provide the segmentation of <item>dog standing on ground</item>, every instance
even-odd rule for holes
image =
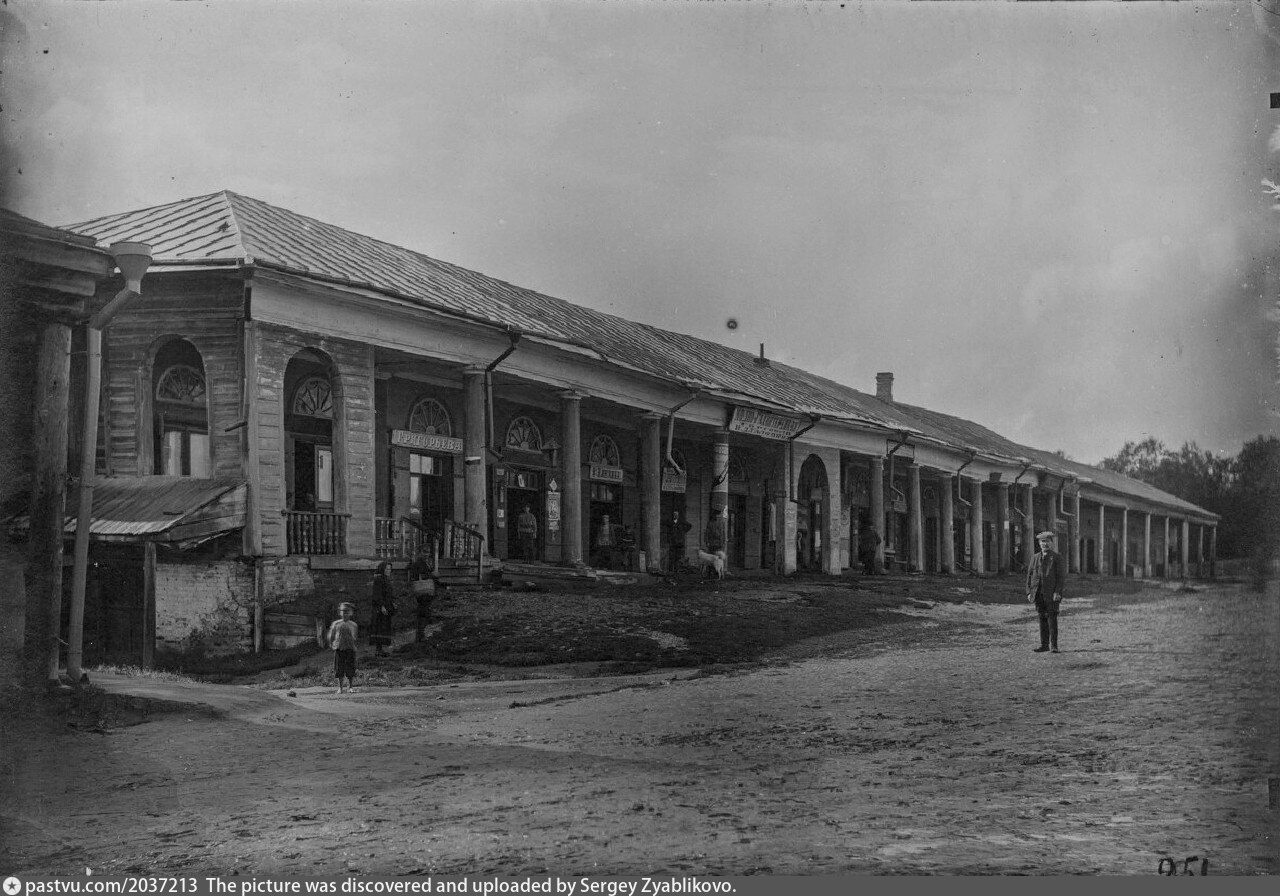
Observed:
[[[705,574],[706,570],[709,568],[713,571],[717,579],[723,579],[726,574],[726,552],[721,550],[711,553],[699,549],[698,556],[700,570]]]

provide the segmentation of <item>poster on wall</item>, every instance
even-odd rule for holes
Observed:
[[[545,516],[548,533],[558,532],[560,527],[561,511],[561,495],[559,491],[553,490],[547,490],[545,497]]]

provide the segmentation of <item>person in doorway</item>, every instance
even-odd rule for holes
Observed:
[[[622,561],[623,569],[627,571],[636,571],[637,565],[637,539],[633,529],[629,526],[624,526],[619,539],[619,547]]]
[[[334,621],[329,629],[328,638],[331,648],[334,652],[335,664],[334,670],[338,683],[338,694],[344,693],[343,681],[345,677],[349,690],[354,691],[354,676],[356,665],[356,650],[358,627],[354,620],[355,610],[353,603],[344,602],[339,606],[340,619]]]
[[[668,572],[673,575],[677,573],[680,567],[681,560],[684,554],[687,534],[693,526],[682,519],[679,511],[675,510],[665,527],[665,540],[668,552],[667,565]]]
[[[614,564],[614,555],[616,544],[616,538],[614,527],[608,514],[602,514],[596,535],[596,565],[608,569],[612,569]]]
[[[858,556],[864,574],[871,575],[877,573],[876,562],[876,556],[877,550],[881,543],[881,538],[875,527],[868,525],[860,531],[858,545]]]
[[[1052,531],[1043,531],[1036,536],[1040,551],[1032,557],[1027,574],[1027,600],[1035,605],[1039,615],[1040,645],[1034,652],[1059,652],[1058,641],[1058,618],[1065,577],[1065,561],[1055,549],[1056,538]]]
[[[517,519],[517,532],[520,558],[531,561],[535,559],[536,553],[536,543],[538,524],[529,504],[525,504]]]
[[[396,610],[394,588],[389,576],[390,565],[386,560],[377,565],[372,585],[371,601],[372,605],[371,627],[369,641],[378,657],[386,654],[386,648],[391,644],[393,629],[393,618]]]

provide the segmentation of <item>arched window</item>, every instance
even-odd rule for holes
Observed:
[[[527,451],[541,451],[543,443],[540,431],[536,424],[528,417],[518,417],[513,420],[508,429],[504,447]]]
[[[447,410],[440,402],[429,398],[425,398],[418,401],[413,407],[409,415],[408,430],[425,434],[447,436],[453,436],[451,419]]]
[[[164,345],[157,353],[153,363],[153,380],[154,472],[163,475],[206,477],[211,476],[211,459],[207,402],[207,388],[200,354],[191,343],[176,338]]]
[[[620,453],[616,442],[610,437],[606,435],[600,435],[593,440],[589,449],[589,464],[616,468],[621,467]]]
[[[303,380],[295,391],[291,410],[293,414],[309,417],[332,420],[333,412],[332,389],[327,379],[322,377],[312,376]]]

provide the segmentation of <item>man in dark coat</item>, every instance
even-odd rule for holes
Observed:
[[[1055,551],[1055,533],[1045,530],[1036,536],[1041,551],[1034,555],[1029,565],[1027,575],[1027,600],[1035,605],[1039,615],[1040,645],[1034,652],[1058,651],[1058,618],[1065,577],[1065,559]]]
[[[678,572],[685,548],[687,534],[693,526],[688,522],[683,520],[679,511],[675,510],[672,514],[671,520],[666,524],[664,533],[668,551],[668,572],[673,575]]]
[[[374,646],[376,655],[380,656],[385,655],[386,648],[391,644],[393,631],[393,617],[396,609],[394,588],[389,577],[390,564],[384,561],[377,566],[372,585],[371,602],[372,606],[370,644]]]

